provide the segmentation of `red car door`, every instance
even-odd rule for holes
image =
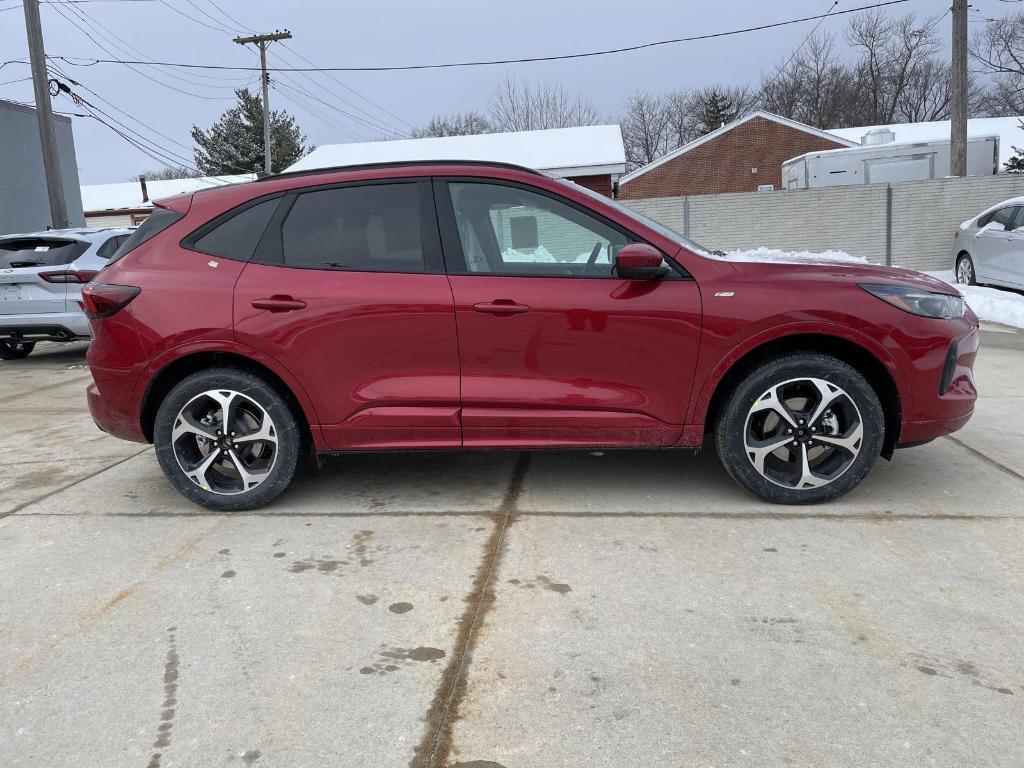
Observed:
[[[612,264],[617,250],[637,237],[579,205],[547,191],[516,184],[468,179],[435,182],[435,197],[442,226],[446,262],[455,299],[461,364],[463,441],[466,446],[534,445],[539,446],[662,446],[674,444],[681,436],[696,361],[700,329],[700,296],[695,282],[673,264],[668,276],[647,282],[616,277]]]
[[[234,290],[234,324],[236,340],[273,357],[297,378],[312,400],[327,448],[338,450],[369,448],[439,448],[460,446],[458,357],[452,292],[444,271],[429,181],[401,180],[314,188],[286,195]]]

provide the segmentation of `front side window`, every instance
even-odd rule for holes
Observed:
[[[1019,209],[1015,206],[1000,209],[993,214],[989,223],[996,225],[992,227],[998,231],[1013,230],[1013,222]]]
[[[451,182],[449,188],[467,272],[529,276],[564,276],[611,277],[615,252],[629,241],[625,235],[595,218],[551,197],[520,188],[488,183]]]
[[[420,189],[416,182],[384,184],[316,190],[299,194],[282,225],[281,240],[284,264],[290,267],[363,271],[421,273],[425,271]]]

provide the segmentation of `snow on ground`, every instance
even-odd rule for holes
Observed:
[[[1024,296],[1014,291],[988,287],[957,284],[953,270],[924,272],[955,287],[978,317],[982,320],[1020,328],[1024,328]]]
[[[828,250],[821,252],[797,251],[785,251],[760,247],[752,250],[740,250],[711,254],[711,258],[717,258],[722,260],[742,262],[763,262],[797,264],[806,263],[817,264],[842,263],[867,263],[866,258],[854,256],[842,251],[834,250]]]

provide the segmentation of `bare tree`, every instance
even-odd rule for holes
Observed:
[[[993,87],[984,100],[987,111],[992,115],[1024,114],[1024,10],[990,22],[975,36],[970,47],[970,55],[993,80]]]
[[[865,107],[863,118],[866,123],[877,124],[893,123],[900,117],[900,105],[907,109],[908,92],[914,82],[920,79],[923,69],[929,68],[942,47],[935,30],[941,18],[937,16],[919,22],[916,14],[910,13],[900,17],[890,17],[877,9],[853,16],[846,33],[847,43],[860,54],[855,70],[861,93],[860,103]]]
[[[201,172],[197,169],[180,166],[166,166],[159,169],[144,171],[129,178],[129,181],[137,181],[139,176],[143,176],[148,180],[169,180],[187,178],[193,178],[201,176]]]
[[[494,130],[485,116],[478,112],[471,110],[467,112],[448,115],[434,115],[424,127],[413,130],[411,134],[411,138],[440,137],[489,133]]]
[[[814,35],[804,45],[773,72],[763,78],[759,94],[761,106],[767,110],[821,128],[837,127],[856,123],[857,84],[851,70],[841,59],[836,51],[834,38],[827,35]]]
[[[578,95],[570,95],[561,84],[542,84],[532,85],[525,81],[519,81],[508,77],[497,89],[490,107],[490,121],[496,131],[522,131],[598,124],[602,121],[598,109]]]
[[[651,95],[644,92],[637,92],[627,100],[625,110],[619,120],[621,126],[626,156],[627,168],[631,170],[651,162],[664,155],[671,149],[669,115],[665,98]]]

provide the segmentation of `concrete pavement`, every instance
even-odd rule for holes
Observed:
[[[190,506],[165,483],[150,449],[101,435],[85,412],[83,345],[43,347],[27,360],[0,363],[0,517],[0,759],[3,766],[460,766],[520,768],[560,765],[811,766],[972,765],[1017,766],[1024,762],[1024,559],[1019,555],[1024,523],[1024,398],[1018,389],[1024,351],[1012,334],[986,333],[976,371],[983,394],[975,418],[958,434],[880,462],[861,488],[831,506],[790,508],[765,505],[737,490],[711,456],[661,452],[350,455],[304,477],[277,503],[256,513],[225,515]]]

